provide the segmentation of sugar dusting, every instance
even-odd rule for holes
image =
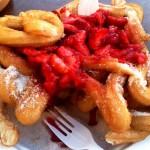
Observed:
[[[12,81],[13,86],[14,84],[15,90],[12,90],[10,93],[11,96],[17,97],[18,95],[19,94],[24,91],[24,90],[26,87],[27,83],[29,79],[30,78],[25,76],[21,74],[20,74],[14,66],[11,66],[5,70],[4,70],[3,74],[4,72],[4,79],[6,86],[6,87],[8,90]]]
[[[38,86],[28,85],[28,88],[22,93],[21,98],[22,100],[23,98],[22,104],[21,102],[20,109],[21,109],[29,107],[33,107],[32,108],[36,107],[37,102],[37,98],[41,95],[38,94],[40,93],[39,88]],[[32,85],[32,82],[31,83]]]
[[[14,66],[10,66],[9,68],[3,70],[4,80],[7,88],[11,97],[18,101],[20,105],[20,110],[28,107],[33,108],[35,108],[39,102],[38,100],[40,96],[40,98],[43,102],[43,108],[46,105],[48,97],[47,93],[41,89],[39,85],[36,83],[37,81],[31,77],[25,76],[19,73],[15,67]]]
[[[25,88],[27,84],[28,77],[25,77],[21,75],[20,76],[19,78],[15,80],[15,84],[18,92],[21,93]]]

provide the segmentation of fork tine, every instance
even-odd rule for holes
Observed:
[[[67,135],[70,133],[59,121],[55,121],[55,122],[58,127],[59,128]]]
[[[71,127],[75,127],[74,126],[72,123],[71,117],[69,120],[69,116],[67,119],[67,113],[63,112],[64,111],[57,107],[54,107],[54,109],[58,115],[59,114],[61,117],[61,119],[62,117],[64,121],[65,120]]]
[[[58,138],[66,144],[65,142],[66,140],[66,136],[62,133],[56,128],[49,123],[46,119],[43,119],[44,122],[48,127],[52,132],[53,130],[53,133],[57,135]]]
[[[59,114],[54,112],[50,110],[49,113],[53,116],[54,116],[56,120],[57,120],[61,123],[69,130],[71,130],[72,126],[61,117],[60,116]]]
[[[71,117],[66,113],[59,108],[55,106],[54,109],[55,107],[55,109],[63,118],[65,120],[71,125],[72,125],[73,128],[74,126],[75,125],[81,125],[81,126],[83,125]]]

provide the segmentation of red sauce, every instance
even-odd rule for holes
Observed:
[[[75,89],[81,89],[86,81],[86,71],[82,64],[84,59],[94,56],[96,59],[107,58],[117,58],[119,62],[137,64],[141,64],[145,63],[147,59],[146,54],[142,52],[142,46],[139,44],[135,44],[131,41],[126,32],[125,27],[128,22],[127,18],[123,17],[113,17],[107,12],[100,10],[89,16],[81,16],[72,14],[68,17],[63,18],[62,20],[64,24],[65,32],[65,37],[63,38],[53,46],[49,46],[36,49],[32,48],[22,48],[21,53],[25,55],[30,64],[31,64],[38,69],[38,73],[42,77],[43,85],[46,90],[51,96],[51,97],[55,102],[55,97],[57,97],[58,93],[64,90],[72,88]],[[65,12],[65,8],[61,10]]]
[[[61,147],[66,147],[66,145],[62,143],[60,139],[51,131],[46,127],[48,129],[50,136],[51,140],[54,142],[55,142],[59,143]],[[47,120],[49,123],[62,132],[59,128],[55,122],[53,118],[49,117],[48,116]]]
[[[94,108],[94,109],[90,111],[89,118],[89,122],[87,123],[91,126],[95,126],[97,123],[96,112],[97,114],[97,108]]]

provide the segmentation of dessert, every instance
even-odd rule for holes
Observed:
[[[63,25],[60,20],[55,14],[51,12],[47,13],[46,11],[38,10],[30,10],[32,11],[22,12],[18,15],[20,16],[9,16],[1,17],[0,20],[0,27],[1,31],[0,44],[4,45],[20,47],[21,46],[35,46],[50,45],[54,43],[58,40],[63,36]]]
[[[124,0],[112,0],[112,5],[99,4],[95,3],[94,9],[86,10],[86,4],[76,0],[59,9],[52,12],[34,10],[20,13],[19,16],[7,16],[0,18],[0,32],[1,30],[0,44],[11,47],[9,48],[2,46],[0,48],[0,63],[4,68],[0,70],[0,87],[2,90],[0,94],[1,101],[8,104],[14,108],[17,119],[24,125],[30,125],[38,121],[46,106],[50,108],[55,105],[69,103],[79,108],[79,110],[87,113],[96,109],[100,112],[110,131],[104,136],[107,142],[113,144],[132,143],[143,139],[149,135],[149,119],[146,115],[135,116],[132,109],[141,110],[141,108],[145,110],[150,105],[149,78],[149,53],[144,41],[150,41],[150,36],[146,33],[141,24],[143,17],[143,10],[138,4],[132,3],[128,3]],[[7,55],[6,61],[2,56]],[[132,103],[133,107],[128,104]]]
[[[19,138],[19,133],[17,127],[9,120],[8,119],[5,115],[4,112],[4,106],[2,102],[0,102],[0,135],[1,143],[4,145],[8,146],[12,146],[16,144],[18,142]]]
[[[47,103],[48,97],[47,93],[42,89],[35,79],[29,76],[25,76],[18,72],[18,71],[15,67],[11,66],[10,66],[6,69],[1,69],[0,76],[0,87],[1,91],[0,93],[1,101],[6,103],[14,107],[15,111],[16,119],[17,117],[18,121],[25,125],[31,125],[38,121],[40,118],[45,108]]]
[[[2,66],[6,68],[10,66],[11,65],[17,68],[19,72],[25,75],[32,75],[33,73],[33,71],[27,62],[22,58],[12,51],[12,49],[8,47],[4,46],[0,46],[0,63]]]

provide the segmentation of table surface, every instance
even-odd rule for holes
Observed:
[[[23,11],[31,9],[40,9],[49,10],[53,10],[60,7],[61,6],[65,4],[70,1],[72,0],[10,0],[10,2],[8,6],[6,8],[1,14],[1,15],[6,14],[17,14],[21,11]]]

